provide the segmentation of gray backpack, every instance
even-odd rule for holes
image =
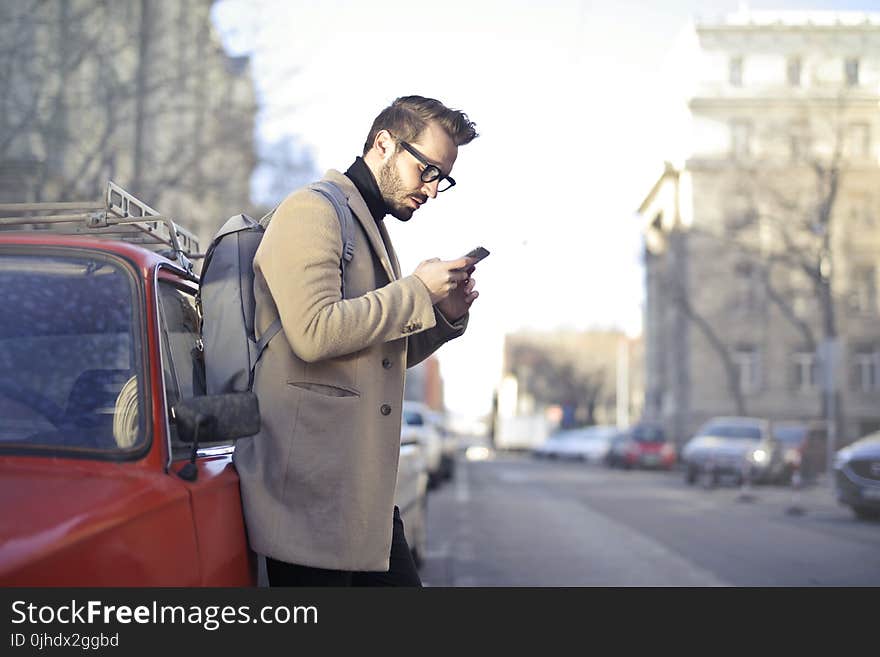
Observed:
[[[255,305],[253,260],[274,210],[258,222],[247,215],[239,214],[228,219],[214,237],[206,253],[197,300],[202,312],[201,334],[204,351],[205,390],[208,395],[249,391],[252,387],[256,364],[269,342],[282,329],[280,317],[276,319],[258,339],[255,333]],[[353,216],[343,191],[332,183],[322,181],[311,184],[308,188],[326,197],[334,207],[340,222],[344,248],[340,266],[343,281],[342,296],[345,296],[344,282],[345,266],[352,258],[354,246],[354,229]]]

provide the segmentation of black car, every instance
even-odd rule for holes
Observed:
[[[857,517],[863,519],[880,519],[880,431],[865,437],[840,450],[836,453],[834,462],[835,486],[838,501],[851,508]]]
[[[783,478],[786,483],[791,483],[792,477],[796,472],[800,474],[802,483],[815,482],[818,476],[827,470],[827,431],[824,423],[816,421],[799,422],[795,421],[773,423],[773,434],[782,446],[784,467]]]

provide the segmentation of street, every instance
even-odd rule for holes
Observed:
[[[729,484],[710,489],[685,484],[680,472],[622,471],[584,463],[535,460],[527,454],[491,454],[487,460],[469,461],[460,455],[453,480],[428,494],[428,551],[421,575],[426,586],[880,586],[880,523],[856,521],[848,509],[836,503],[827,484],[797,492],[778,486],[761,486],[745,491]]]

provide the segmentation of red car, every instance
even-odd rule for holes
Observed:
[[[673,468],[676,462],[676,451],[672,444],[667,441],[663,429],[658,425],[641,423],[635,425],[615,436],[606,457],[607,464],[612,467],[620,467],[625,469],[638,468],[656,468],[669,469]]]
[[[257,560],[247,545],[237,475],[231,461],[233,435],[222,427],[247,425],[242,436],[258,429],[259,413],[251,394],[221,399],[199,396],[199,317],[195,303],[197,281],[182,252],[196,247],[193,238],[178,226],[161,221],[135,223],[128,217],[155,212],[111,184],[105,208],[85,208],[85,219],[74,226],[75,235],[58,234],[58,229],[17,231],[19,223],[39,224],[44,217],[0,221],[0,444],[0,584],[7,586],[240,586],[257,584]],[[201,435],[196,437],[192,418],[201,413],[214,419],[214,425],[201,424]],[[121,239],[106,239],[105,232],[115,232]],[[169,258],[154,251],[170,248]]]

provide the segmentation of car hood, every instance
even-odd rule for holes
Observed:
[[[865,458],[872,459],[880,459],[880,435],[873,435],[861,439],[844,448],[852,457],[863,459]]]
[[[125,522],[134,508],[139,513],[149,512],[150,507],[168,503],[168,494],[156,495],[161,489],[174,488],[177,495],[187,495],[186,490],[175,483],[173,477],[161,476],[128,463],[88,462],[51,458],[18,459],[6,457],[0,459],[0,580],[5,574],[14,572],[24,563],[38,561],[54,551],[64,549],[92,535]]]
[[[701,436],[691,440],[684,448],[685,453],[689,455],[712,455],[737,457],[744,456],[758,445],[760,441],[752,439],[748,439],[736,438],[737,439],[711,436]]]

